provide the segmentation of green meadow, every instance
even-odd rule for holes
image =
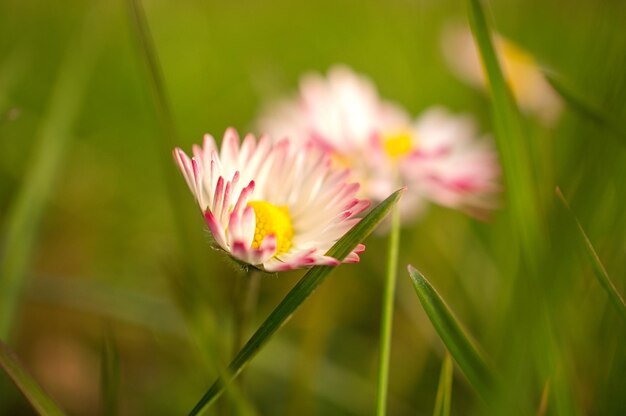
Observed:
[[[619,1],[460,0],[178,1],[167,0],[61,1],[0,0],[0,369],[0,415],[10,415],[374,415],[626,415],[626,140],[626,3]],[[403,224],[394,250],[385,217],[403,195],[396,193],[376,207],[328,252],[342,258],[361,240],[367,247],[359,263],[255,276],[256,300],[246,302],[248,279],[239,265],[211,245],[210,232],[171,155],[175,146],[188,151],[209,132],[219,141],[227,127],[260,135],[254,122],[268,102],[296,92],[301,74],[313,71],[324,74],[335,64],[344,64],[374,80],[382,97],[400,103],[414,116],[437,104],[475,117],[480,131],[493,139],[502,170],[497,208],[484,218],[432,204],[414,222]],[[497,31],[531,55],[563,106],[551,124],[521,108],[504,77],[491,40]],[[454,23],[469,26],[478,45],[489,88],[478,88],[459,79],[444,59],[442,35]],[[397,273],[389,347],[388,377],[381,377],[379,358],[384,287]]]

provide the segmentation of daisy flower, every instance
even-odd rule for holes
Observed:
[[[494,38],[494,47],[499,58],[503,72],[515,97],[524,111],[535,114],[547,123],[553,123],[560,113],[562,105],[561,101],[544,77],[537,62],[529,53],[511,41],[497,34]],[[479,53],[471,32],[467,27],[459,25],[451,25],[444,30],[442,40],[443,54],[451,70],[461,79],[470,84],[478,87],[485,88],[487,84]]]
[[[346,67],[338,66],[330,70],[327,79],[314,73],[303,78],[297,98],[280,102],[269,109],[259,120],[259,128],[276,137],[289,137],[307,143],[313,143],[330,152],[336,165],[350,167],[356,180],[361,184],[361,195],[379,202],[401,185],[408,185],[408,191],[400,202],[400,210],[406,221],[421,212],[429,201],[450,207],[478,211],[494,206],[489,200],[497,188],[498,163],[489,141],[475,141],[476,129],[468,116],[454,116],[440,108],[431,109],[414,121],[399,105],[381,99],[373,83],[366,77],[356,74]]]
[[[211,233],[219,247],[239,261],[267,271],[281,271],[319,265],[338,265],[340,260],[323,255],[336,241],[360,220],[356,216],[368,207],[370,201],[355,198],[359,184],[346,182],[349,172],[345,170],[332,170],[328,154],[310,145],[297,145],[287,140],[273,142],[265,135],[258,140],[252,135],[247,135],[241,144],[237,132],[231,128],[225,132],[219,151],[212,136],[205,134],[203,146],[194,145],[192,159],[179,148],[174,150],[174,157],[203,214]],[[360,244],[343,262],[357,263],[364,246]]]
[[[423,113],[411,126],[411,136],[414,147],[404,158],[401,163],[402,173],[410,188],[414,189],[416,194],[427,196],[430,201],[446,207],[460,209],[480,217],[497,206],[497,195],[501,189],[498,181],[500,170],[497,156],[489,137],[479,138],[474,120],[468,115],[455,115],[442,107],[432,107]]]

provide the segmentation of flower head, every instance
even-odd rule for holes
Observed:
[[[286,139],[272,143],[266,135],[257,140],[253,135],[247,135],[241,144],[235,129],[227,129],[219,152],[212,136],[205,134],[203,146],[194,145],[191,159],[180,149],[174,149],[174,157],[187,183],[203,213],[209,228],[217,244],[232,256],[240,261],[268,271],[281,271],[317,265],[338,265],[339,260],[323,255],[340,237],[360,220],[354,217],[368,207],[369,201],[355,198],[359,185],[345,182],[350,172],[332,170],[329,155],[311,145],[298,146]],[[365,246],[359,245],[343,262],[357,262]]]
[[[498,174],[497,160],[489,141],[475,141],[476,132],[473,124],[467,116],[454,116],[439,108],[428,111],[415,121],[398,105],[380,98],[373,83],[366,77],[356,74],[345,66],[330,69],[327,79],[315,73],[304,77],[297,98],[279,103],[260,118],[258,127],[276,137],[289,137],[303,142],[316,144],[330,152],[336,165],[350,167],[355,180],[361,183],[361,195],[376,200],[382,200],[401,185],[408,185],[408,191],[400,202],[400,208],[405,219],[419,213],[428,201],[455,208],[481,210],[491,205],[488,201],[496,188],[495,181]]]
[[[516,44],[500,35],[496,35],[494,39],[494,45],[503,69],[504,74],[513,93],[523,110],[535,114],[548,123],[553,122],[559,114],[562,106],[561,102],[542,74],[539,65],[529,53]],[[476,86],[485,87],[487,83],[477,47],[468,27],[456,25],[450,25],[443,32],[443,53],[450,67],[457,76],[468,83]]]

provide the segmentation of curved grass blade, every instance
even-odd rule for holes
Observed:
[[[81,104],[96,58],[102,38],[101,30],[104,26],[102,9],[89,12],[79,33],[73,38],[77,41],[68,47],[65,58],[59,70],[59,75],[52,92],[47,112],[39,128],[37,145],[31,158],[23,184],[8,209],[4,242],[5,251],[0,263],[0,338],[6,341],[10,334],[14,318],[25,283],[28,264],[36,239],[40,219],[63,165],[64,156],[70,143],[73,127],[81,109]]]
[[[215,381],[205,394],[194,407],[189,414],[196,415],[200,413],[220,395],[224,389],[224,385],[236,377],[268,341],[271,337],[292,315],[303,302],[324,280],[335,267],[329,266],[315,266],[308,271],[270,314],[235,357],[228,367],[229,378],[225,380],[221,378]],[[355,226],[339,240],[331,248],[326,254],[337,259],[343,259],[365,238],[371,233],[398,201],[404,189],[395,192],[377,206]]]
[[[0,339],[0,365],[36,411],[43,416],[63,416],[65,414],[57,405],[43,390],[35,380],[23,367],[14,353]]]
[[[453,368],[452,359],[449,353],[447,351],[442,365],[433,415],[434,416],[449,416],[450,414],[452,385],[453,377]]]
[[[615,120],[609,116],[607,111],[603,110],[600,106],[592,102],[582,94],[560,78],[550,73],[544,71],[543,75],[554,90],[559,94],[569,107],[583,117],[588,119],[609,131],[615,136],[619,138],[622,145],[626,145],[626,130]]]
[[[421,273],[409,265],[408,270],[414,287],[422,305],[431,322],[450,353],[470,383],[483,398],[487,397],[494,384],[494,376],[481,355],[465,333],[441,297]]]
[[[539,211],[535,202],[535,188],[529,148],[521,118],[512,92],[505,79],[495,51],[491,37],[491,31],[480,0],[468,0],[470,25],[479,50],[484,69],[489,83],[492,100],[492,109],[496,140],[503,169],[509,204],[511,208],[512,220],[525,247],[529,251],[536,247],[542,241],[538,236],[540,225]]]
[[[587,253],[590,259],[594,273],[598,281],[607,293],[610,300],[622,317],[626,320],[626,304],[623,298],[612,281],[599,257],[586,233],[577,218],[574,214],[559,187],[557,187],[555,191],[559,199],[572,218],[578,229],[580,238],[584,244]]]
[[[119,354],[116,342],[112,335],[108,335],[102,340],[101,351],[100,374],[100,383],[102,402],[102,412],[104,416],[114,416],[118,414],[118,395],[120,376]]]

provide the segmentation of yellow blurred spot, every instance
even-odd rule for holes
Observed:
[[[512,42],[507,40],[501,39],[499,45],[501,52],[506,60],[519,63],[530,65],[534,65],[534,60],[531,55],[521,48]]]
[[[252,247],[258,249],[266,236],[273,234],[276,236],[277,248],[276,254],[280,254],[289,250],[292,246],[293,230],[290,214],[287,206],[277,206],[265,201],[251,201],[247,204],[255,211],[256,223]]]
[[[401,132],[396,134],[385,136],[383,140],[383,144],[385,152],[392,158],[398,158],[406,155],[411,151],[412,147],[412,138],[410,132],[406,131]]]
[[[503,67],[508,82],[515,96],[518,96],[531,86],[536,67],[536,63],[531,55],[515,44],[504,39],[499,39],[497,44]]]

